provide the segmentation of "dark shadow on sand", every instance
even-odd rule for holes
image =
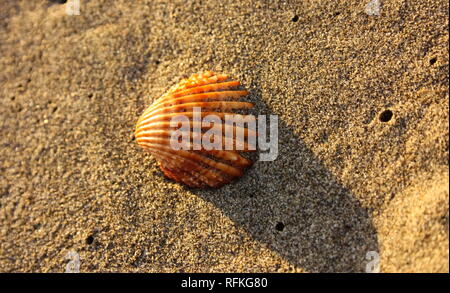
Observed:
[[[302,140],[298,139],[291,128],[279,119],[279,156],[274,162],[256,162],[243,178],[218,190],[192,190],[195,194],[212,203],[223,211],[228,217],[241,226],[254,238],[289,261],[294,266],[303,268],[310,272],[364,272],[367,262],[366,257],[367,251],[378,251],[376,231],[366,209],[362,207],[349,190],[342,186],[305,144]],[[261,114],[271,114],[270,110],[262,101],[261,96],[257,89],[258,85],[254,84],[250,98],[256,105],[257,112]]]

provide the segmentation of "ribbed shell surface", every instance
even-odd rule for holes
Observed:
[[[233,111],[253,108],[253,103],[238,101],[249,93],[244,90],[237,90],[240,85],[240,81],[229,81],[227,76],[209,71],[199,74],[195,74],[173,86],[170,90],[146,109],[139,119],[135,131],[135,137],[138,144],[153,155],[159,163],[161,169],[167,177],[191,187],[203,188],[208,187],[220,187],[243,175],[246,168],[250,167],[252,162],[240,154],[241,151],[220,149],[207,150],[202,147],[198,149],[177,150],[171,147],[171,136],[175,128],[170,127],[170,120],[181,115],[189,119],[191,127],[189,134],[192,138],[193,125],[202,122],[193,121],[194,113],[194,107],[200,107],[202,118],[213,113],[223,121],[225,116],[235,114]],[[256,136],[256,132],[244,126],[246,139],[252,135]],[[209,130],[202,125],[198,127],[203,131]],[[232,130],[235,134],[237,125],[232,125]],[[243,151],[249,151],[247,142]]]

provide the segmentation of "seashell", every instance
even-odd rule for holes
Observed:
[[[201,107],[201,118],[211,114],[215,115],[225,122],[225,115],[233,115],[239,110],[249,109],[253,107],[252,103],[239,101],[240,98],[247,95],[248,91],[236,89],[240,86],[240,81],[229,81],[227,75],[207,71],[203,73],[194,75],[178,83],[146,109],[137,122],[135,136],[137,143],[156,158],[163,173],[168,177],[176,181],[195,188],[219,187],[232,181],[242,176],[247,168],[252,165],[252,161],[242,156],[241,152],[253,151],[257,148],[249,146],[248,137],[256,137],[257,132],[247,126],[223,123],[223,130],[230,127],[234,134],[238,131],[243,131],[247,142],[241,141],[234,135],[233,139],[233,148],[228,150],[224,148],[218,149],[206,149],[201,145],[196,148],[194,143],[190,149],[175,149],[171,147],[172,135],[177,128],[171,127],[170,120],[181,115],[188,118],[190,125],[189,138],[191,139],[195,136],[193,132],[194,125],[201,128],[202,134],[209,129],[199,121],[193,119],[194,115],[194,107]],[[245,147],[237,149],[238,142]]]

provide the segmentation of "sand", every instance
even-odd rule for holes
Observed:
[[[275,1],[271,4],[254,1],[81,1],[80,15],[67,15],[64,1],[29,1],[3,0],[0,8],[0,272],[65,272],[68,252],[79,254],[81,272],[354,272],[377,271],[386,272],[449,272],[449,188],[448,1],[382,1],[380,16],[365,14],[366,1]],[[200,190],[187,188],[165,178],[153,158],[138,147],[133,138],[134,125],[142,111],[172,85],[188,75],[206,70],[226,73],[241,81],[258,113],[279,115],[279,156],[274,162],[256,162],[243,178],[218,190]]]

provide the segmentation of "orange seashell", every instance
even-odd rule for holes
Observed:
[[[239,101],[239,98],[248,95],[247,91],[237,89],[240,85],[240,81],[228,81],[228,76],[209,71],[201,74],[195,74],[177,84],[145,110],[137,122],[135,136],[137,143],[156,158],[164,174],[175,181],[183,183],[191,187],[219,187],[232,181],[242,176],[246,168],[252,165],[252,161],[242,156],[241,151],[251,151],[257,148],[251,146],[248,137],[256,137],[257,132],[242,125],[230,124],[223,123],[223,131],[227,128],[233,132],[233,148],[209,149],[197,144],[197,149],[194,142],[189,149],[174,149],[170,143],[175,141],[172,136],[177,129],[171,126],[171,118],[182,116],[187,117],[190,123],[188,138],[193,139],[194,135],[193,130],[195,126],[203,133],[211,129],[211,125],[206,126],[199,121],[193,119],[195,106],[201,108],[201,118],[211,115],[216,115],[224,123],[227,115],[234,115],[233,110],[252,109],[253,103]],[[237,131],[243,131],[246,141],[240,141],[236,135]],[[244,147],[237,150],[238,141]],[[226,141],[224,136],[222,142]]]

